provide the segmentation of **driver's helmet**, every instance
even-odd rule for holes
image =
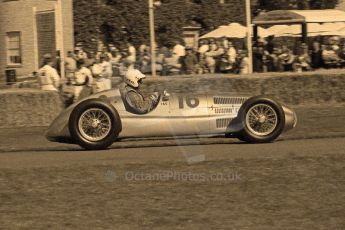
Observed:
[[[139,82],[140,80],[145,78],[146,76],[138,70],[136,69],[129,69],[126,73],[124,79],[125,83],[135,88],[137,88],[139,86]]]

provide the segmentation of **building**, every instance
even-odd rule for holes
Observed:
[[[0,0],[0,81],[4,81],[6,74],[6,70],[15,70],[18,77],[27,75],[38,69],[41,61],[42,56],[46,53],[51,53],[54,57],[63,46],[63,53],[69,50],[73,50],[74,42],[73,17],[73,5],[72,0]]]

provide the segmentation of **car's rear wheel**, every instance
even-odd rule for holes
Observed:
[[[119,134],[121,130],[121,122],[118,114],[116,110],[109,104],[101,100],[95,99],[91,99],[83,102],[78,105],[72,112],[69,121],[69,127],[70,133],[74,141],[85,149],[92,150],[106,149],[115,141]]]
[[[278,103],[271,99],[263,97],[257,97],[250,99],[244,103],[239,113],[239,115],[243,123],[243,129],[237,135],[238,139],[248,142],[253,143],[265,143],[274,141],[283,132],[285,124],[285,115],[282,107]]]

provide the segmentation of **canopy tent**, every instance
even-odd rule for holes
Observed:
[[[325,23],[321,24],[317,23],[311,23],[307,24],[307,27],[308,37],[318,36],[333,35],[341,35],[344,33],[342,32],[338,32],[345,28],[345,23],[343,22],[339,22],[337,23]],[[271,26],[273,27],[267,29],[268,32],[272,34],[276,37],[285,37],[289,36],[293,37],[302,35],[301,34],[301,26],[296,24],[294,24],[289,26],[285,25],[279,25]]]
[[[269,34],[277,36],[276,35],[280,33],[281,33],[289,28],[289,26],[287,25],[276,25],[272,26],[269,28],[267,30]]]
[[[253,24],[258,25],[267,25],[290,24],[313,23],[341,22],[345,22],[345,12],[338,10],[278,10],[274,11],[263,13],[258,16],[253,20]]]
[[[224,37],[231,38],[245,38],[247,35],[247,27],[244,26],[238,23],[231,23],[231,24],[218,27],[217,29],[210,32],[202,36],[200,39],[211,38],[220,38]],[[270,35],[270,33],[265,29],[261,27],[258,28],[258,33],[259,33],[261,37],[266,37]]]
[[[344,28],[334,31],[323,32],[321,35],[324,36],[340,36],[345,37],[345,27],[342,27]]]
[[[316,23],[338,23],[345,22],[345,12],[338,10],[279,10],[275,11],[272,11],[261,14],[253,20],[254,28],[254,39],[256,40],[258,36],[258,25],[280,25],[284,24],[287,25],[300,24],[300,26],[290,26],[288,31],[281,31],[276,35],[280,36],[289,35],[297,35],[302,34],[303,41],[306,41],[307,35],[313,36],[320,35],[324,32],[336,31],[330,28],[326,31],[322,24],[321,25]],[[298,27],[300,32],[296,32],[298,29]]]

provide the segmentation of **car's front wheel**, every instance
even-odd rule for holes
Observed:
[[[98,150],[107,148],[115,141],[119,134],[121,130],[121,122],[118,114],[114,107],[108,103],[101,100],[94,99],[90,99],[83,102],[76,106],[72,112],[69,121],[69,130],[72,137],[75,142],[84,148],[90,150]]]
[[[252,143],[265,143],[274,141],[283,132],[285,124],[285,115],[282,107],[275,101],[271,99],[263,97],[256,97],[251,99],[250,99],[244,103],[239,113],[239,115],[243,123],[243,129],[236,135],[240,140]]]

